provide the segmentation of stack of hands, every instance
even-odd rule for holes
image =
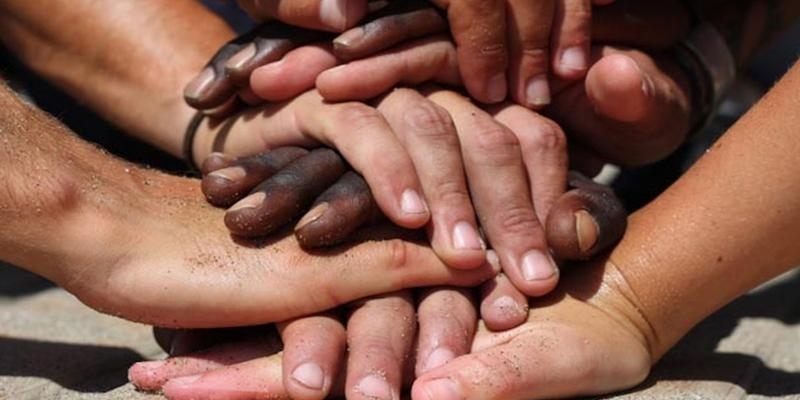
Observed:
[[[25,0],[0,1],[0,40],[25,64],[127,132],[201,166],[202,181],[169,175],[114,159],[75,137],[59,122],[18,101],[6,86],[0,88],[0,215],[0,258],[50,279],[96,310],[160,327],[155,335],[171,358],[133,365],[129,376],[136,386],[178,399],[327,398],[398,399],[409,390],[413,399],[532,399],[601,394],[632,387],[646,378],[651,366],[695,324],[745,291],[799,264],[800,182],[792,168],[800,148],[796,94],[800,87],[800,67],[796,67],[669,190],[628,218],[612,192],[589,179],[607,162],[632,167],[657,161],[676,149],[707,115],[719,83],[700,57],[677,57],[696,21],[706,18],[687,9],[687,1],[493,0],[376,1],[354,0],[239,0],[241,6],[265,25],[223,46],[203,68],[203,63],[234,34],[222,21],[194,0],[135,1],[52,0],[47,7]],[[738,64],[746,61],[775,27],[785,26],[800,10],[795,0],[726,2],[698,1],[722,36],[715,51],[727,46]]]
[[[130,370],[130,378],[141,390],[162,390],[169,398],[274,398],[319,399],[343,394],[350,398],[398,399],[413,382],[413,399],[522,399],[610,392],[637,384],[645,377],[655,356],[640,325],[614,314],[636,311],[616,304],[619,299],[600,290],[604,270],[602,257],[589,266],[570,265],[558,293],[552,293],[569,261],[590,260],[618,241],[625,229],[626,212],[611,191],[582,175],[594,175],[606,161],[637,166],[663,158],[681,143],[693,122],[687,84],[675,65],[632,48],[590,44],[591,6],[588,1],[492,2],[334,2],[339,9],[322,0],[273,2],[239,1],[253,17],[284,20],[268,22],[224,46],[185,90],[186,101],[208,117],[189,138],[190,159],[202,161],[202,190],[210,204],[227,208],[224,223],[238,241],[259,240],[284,231],[291,223],[299,245],[308,251],[377,236],[366,228],[388,222],[407,229],[425,228],[433,250],[450,269],[501,271],[475,291],[444,286],[379,294],[333,310],[252,329],[157,331],[160,343],[172,355],[168,360],[139,363]],[[642,35],[643,22],[612,27],[629,11],[653,18],[664,12],[681,15],[674,5],[625,6],[594,24],[601,43],[610,40],[650,49],[666,48],[687,29],[679,24],[670,32]],[[332,279],[359,280],[350,274]],[[337,37],[323,31],[344,31]]]

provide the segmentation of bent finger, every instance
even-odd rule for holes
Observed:
[[[345,391],[347,399],[399,399],[403,381],[403,372],[410,355],[411,347],[415,337],[416,323],[414,306],[409,292],[405,291],[368,299],[357,305],[351,315],[347,325],[349,356],[347,362],[347,373]]]
[[[622,204],[610,188],[597,183],[573,171],[570,175],[570,186],[575,188],[561,197],[553,208],[547,220],[547,233],[548,241],[555,255],[561,259],[578,260],[587,259],[607,249],[622,238],[627,225],[627,213]]]
[[[447,111],[424,97],[418,91],[407,89],[397,89],[381,100],[378,107],[403,143],[413,161],[431,212],[431,223],[427,226],[433,248],[447,264],[457,268],[470,268],[480,266],[485,260],[485,245],[480,237],[465,178],[458,133]]]
[[[469,290],[442,287],[423,290],[419,301],[418,312],[419,328],[415,375],[420,376],[427,372],[446,364],[457,357],[468,353],[477,327],[477,313]]]
[[[504,331],[518,326],[527,320],[529,308],[527,297],[517,289],[505,274],[500,274],[480,287],[483,296],[480,307],[480,315],[487,328],[493,331]],[[497,258],[496,254],[491,254],[490,257]]]
[[[346,341],[345,328],[333,314],[329,313],[321,315],[299,318],[286,323],[279,324],[279,329],[284,345],[282,365],[283,365],[283,384],[291,398],[299,400],[313,400],[327,398],[343,364]]]
[[[508,57],[506,7],[506,0],[465,0],[461,1],[438,0],[434,3],[447,8],[449,24],[458,49],[458,60],[465,86],[472,97],[481,102],[488,103],[497,103],[505,99],[508,92],[507,75]]]

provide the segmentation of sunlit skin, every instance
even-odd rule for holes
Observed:
[[[800,87],[800,65],[795,65],[767,96],[726,133],[702,160],[657,200],[632,216],[627,234],[606,260],[564,274],[561,287],[549,296],[532,302],[535,310],[524,325],[498,334],[480,329],[472,345],[472,352],[418,377],[410,393],[414,399],[524,399],[599,394],[631,387],[645,378],[650,367],[696,323],[737,296],[800,263],[800,252],[795,243],[800,231],[800,203],[793,194],[800,189],[800,181],[790,167],[800,147],[793,128],[800,124],[795,93]],[[229,395],[233,383],[255,391],[268,386],[277,397],[286,392],[282,389],[278,355],[263,357],[201,375],[195,382],[179,381],[166,389],[171,398],[184,399],[200,394],[210,396]],[[168,371],[156,366],[155,373],[177,376],[201,372],[193,365],[185,371]]]

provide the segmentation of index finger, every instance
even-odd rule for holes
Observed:
[[[477,100],[486,103],[496,103],[505,99],[508,91],[506,70],[508,65],[508,48],[506,34],[506,8],[505,0],[433,0],[437,5],[447,10],[450,27],[458,49],[458,59],[463,80],[470,95]]]

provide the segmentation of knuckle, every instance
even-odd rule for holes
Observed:
[[[565,152],[567,148],[567,138],[563,131],[555,122],[548,120],[540,119],[537,123],[531,124],[529,130],[519,137],[523,153],[527,154],[534,152]]]
[[[357,353],[369,358],[371,364],[376,365],[395,365],[401,360],[395,352],[388,338],[380,333],[370,332],[358,334],[348,338],[348,346],[353,353]]]
[[[498,222],[500,231],[504,235],[514,236],[521,235],[530,235],[540,228],[540,224],[532,207],[521,205],[514,205],[499,210],[496,217]]]
[[[410,247],[408,243],[399,239],[393,239],[382,242],[386,249],[387,263],[385,264],[390,271],[401,270],[408,266],[409,259],[413,250]]]
[[[445,204],[447,209],[469,205],[470,201],[470,198],[466,184],[463,180],[451,177],[447,177],[446,179],[436,183],[435,192],[431,194],[432,199],[438,203]]]
[[[452,141],[457,138],[453,122],[449,114],[441,107],[429,101],[423,101],[418,103],[404,114],[403,118],[405,124],[416,136],[436,140],[443,140]]]
[[[520,143],[516,136],[510,131],[501,125],[491,122],[478,122],[475,128],[477,151],[481,153],[479,159],[484,159],[486,163],[494,164],[504,164],[518,161],[520,153]]]
[[[351,102],[342,104],[338,108],[336,112],[340,121],[345,126],[355,130],[367,129],[384,123],[383,118],[377,110],[364,104]]]

